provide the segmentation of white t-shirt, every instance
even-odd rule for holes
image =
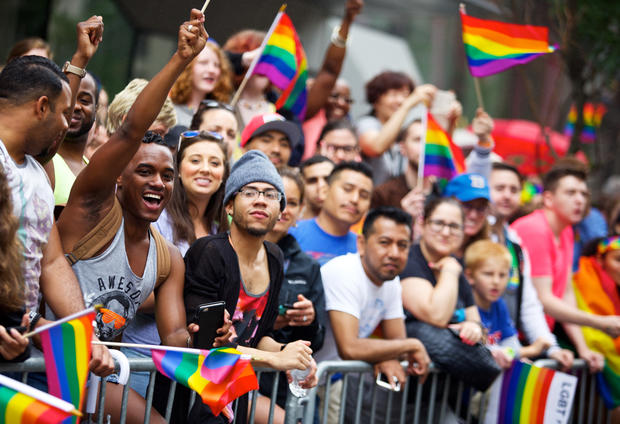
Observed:
[[[12,193],[13,212],[19,221],[18,237],[24,248],[23,254],[24,260],[22,266],[26,289],[25,298],[27,310],[38,310],[40,298],[39,281],[41,270],[41,263],[43,248],[47,244],[53,224],[54,196],[48,177],[43,168],[33,157],[26,155],[24,163],[20,164],[15,163],[8,153],[2,141],[0,139],[0,161],[7,176],[9,187]]]
[[[401,294],[400,280],[398,276],[392,280],[386,281],[380,286],[375,285],[367,276],[363,269],[359,253],[351,253],[334,258],[320,268],[326,300],[326,311],[332,310],[344,312],[354,316],[359,320],[358,338],[368,338],[381,321],[400,318],[404,319]],[[337,348],[333,334],[330,321],[328,319],[324,344],[315,357],[316,361],[339,360]]]

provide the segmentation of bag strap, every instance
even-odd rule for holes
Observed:
[[[519,285],[517,289],[517,301],[516,320],[515,324],[517,331],[521,331],[521,321],[520,323],[523,294],[524,278],[523,267],[524,257],[522,249],[520,245],[516,243],[512,243],[516,254],[519,265],[518,269],[519,271]]]
[[[109,213],[89,232],[76,243],[70,253],[64,254],[69,263],[73,265],[80,260],[91,258],[106,245],[109,241],[113,239],[122,222],[122,209],[118,200],[115,195],[113,206]]]
[[[171,267],[171,259],[169,250],[166,239],[161,235],[154,225],[150,225],[151,234],[152,234],[155,241],[157,257],[157,274],[156,285],[158,285],[167,279],[170,273]]]

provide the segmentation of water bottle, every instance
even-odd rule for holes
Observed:
[[[289,388],[293,395],[299,398],[305,397],[307,393],[307,389],[300,387],[299,383],[307,377],[310,372],[310,367],[304,370],[292,369],[291,374],[293,381],[289,384]]]

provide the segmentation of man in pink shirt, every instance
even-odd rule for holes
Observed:
[[[602,355],[592,351],[587,347],[579,326],[589,326],[605,332],[615,338],[620,336],[620,316],[602,316],[585,313],[577,308],[571,280],[572,276],[571,268],[573,252],[573,233],[572,226],[583,218],[589,194],[586,182],[586,172],[582,164],[567,160],[557,162],[543,179],[543,208],[519,219],[513,223],[512,227],[521,238],[523,247],[527,250],[531,261],[531,270],[532,280],[544,309],[549,327],[553,331],[555,320],[559,321],[576,349],[579,356],[587,362],[592,372],[601,371],[605,363]]]

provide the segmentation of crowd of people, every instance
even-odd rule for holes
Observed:
[[[331,360],[361,360],[371,363],[393,389],[412,375],[424,382],[431,362],[482,391],[514,360],[555,359],[565,371],[580,357],[612,392],[607,407],[620,419],[619,355],[620,319],[620,199],[611,199],[603,215],[591,205],[586,164],[569,157],[558,160],[542,178],[542,193],[526,215],[520,196],[528,175],[493,157],[493,120],[482,108],[476,111],[470,131],[477,141],[469,153],[466,171],[445,183],[434,177],[419,178],[425,120],[410,116],[418,104],[431,108],[438,89],[428,84],[418,86],[404,73],[384,70],[365,85],[369,114],[356,119],[350,115],[351,89],[340,76],[350,26],[362,10],[363,0],[346,0],[341,25],[334,30],[321,67],[308,84],[307,113],[302,123],[292,112],[274,108],[278,94],[265,76],[252,75],[236,106],[229,103],[266,34],[248,29],[232,36],[221,46],[207,35],[204,15],[195,9],[179,29],[177,50],[153,79],[134,79],[110,101],[101,81],[86,69],[103,37],[103,19],[97,15],[77,24],[77,49],[62,68],[53,63],[49,46],[41,39],[27,39],[14,46],[0,77],[0,363],[41,355],[39,339],[24,339],[23,332],[100,303],[94,337],[102,341],[192,347],[198,331],[197,312],[203,304],[223,300],[226,309],[212,347],[231,346],[253,357],[253,364],[283,371],[277,394],[271,391],[274,376],[261,378],[259,395],[238,402],[237,422],[246,422],[249,402],[256,402],[256,422],[268,422],[271,397],[276,397],[275,423],[283,423],[287,384],[292,370],[309,370],[300,387],[319,386],[320,400],[329,399],[328,422],[337,422],[341,407],[342,378],[334,375],[328,392],[316,375],[316,362]],[[107,382],[105,412],[118,421],[122,392],[108,348],[94,343],[89,369]],[[177,389],[172,422],[228,422],[230,415],[215,416],[200,401],[187,411],[188,390]],[[133,372],[127,422],[143,422],[149,373]],[[162,423],[169,385],[158,380],[150,419]],[[463,112],[456,99],[446,109],[444,130],[452,134]],[[46,390],[45,374],[30,373],[28,383]],[[127,357],[150,357],[149,349],[121,348]]]

